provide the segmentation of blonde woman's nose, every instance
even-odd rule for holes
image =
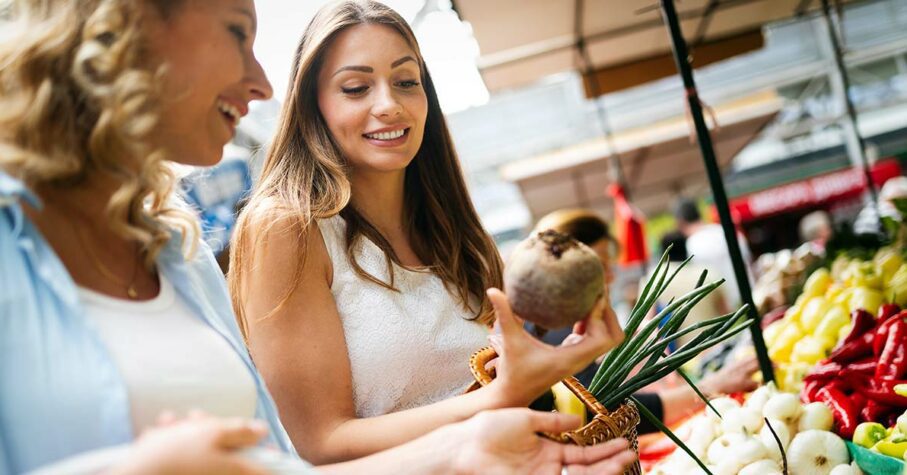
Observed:
[[[248,68],[248,73],[245,80],[246,86],[250,95],[252,100],[265,100],[270,99],[273,95],[273,90],[271,84],[258,60],[253,57]]]

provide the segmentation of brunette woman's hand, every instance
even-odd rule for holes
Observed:
[[[241,419],[222,419],[196,414],[182,420],[162,419],[161,424],[142,433],[133,445],[126,461],[121,465],[110,470],[111,474],[186,474],[213,473],[233,475],[265,475],[265,471],[239,456],[236,451],[256,445],[267,433],[266,426],[260,421]]]
[[[488,294],[497,316],[495,324],[496,332],[490,339],[499,356],[496,365],[496,379],[490,386],[495,387],[504,406],[526,406],[559,381],[580,371],[600,356],[621,343],[624,335],[615,315],[603,297],[588,317],[574,326],[574,333],[560,347],[554,347],[538,340],[526,332],[520,319],[513,314],[505,294],[497,289],[489,289]]]

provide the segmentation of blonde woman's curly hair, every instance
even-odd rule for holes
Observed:
[[[197,227],[194,217],[172,205],[171,198],[176,178],[163,153],[150,145],[149,137],[156,125],[160,101],[158,86],[166,68],[147,64],[146,41],[141,25],[142,15],[159,14],[167,18],[182,0],[15,0],[9,8],[10,22],[4,26],[11,32],[0,41],[0,169],[20,179],[30,186],[67,187],[77,185],[92,174],[101,174],[121,183],[107,205],[107,217],[112,229],[123,237],[143,243],[147,264],[149,268],[174,229],[182,231],[183,243],[194,243]]]

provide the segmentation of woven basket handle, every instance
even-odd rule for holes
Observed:
[[[470,359],[470,369],[475,379],[479,385],[484,386],[489,385],[495,376],[487,370],[487,364],[498,356],[493,347],[486,347],[474,353]],[[604,406],[572,375],[562,381],[584,404],[588,408],[599,414],[607,414],[608,412]]]

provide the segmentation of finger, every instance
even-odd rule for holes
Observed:
[[[581,334],[572,333],[565,338],[562,342],[560,346],[568,346],[576,344],[583,340],[584,338]]]
[[[207,412],[200,409],[190,409],[187,414],[186,419],[192,421],[196,421],[208,419],[210,417]]]
[[[611,337],[620,341],[622,341],[624,336],[624,332],[613,309],[610,304],[606,304],[603,310],[602,320],[604,321],[608,332]]]
[[[567,465],[567,473],[570,475],[619,475],[623,474],[627,467],[635,461],[637,457],[632,451],[625,450],[611,457],[593,464],[585,464]]]
[[[215,437],[215,444],[221,448],[233,450],[254,445],[267,434],[267,427],[262,421],[254,420],[233,419],[231,420],[223,421],[216,430],[218,431]]]
[[[164,410],[157,416],[156,421],[156,425],[160,427],[164,427],[169,426],[173,424],[177,421],[177,416],[173,411],[169,410]]]
[[[587,319],[583,319],[575,323],[573,327],[572,333],[577,335],[581,335],[585,334],[587,327]]]
[[[553,412],[544,412],[527,410],[529,418],[530,429],[534,432],[562,432],[575,429],[580,426],[581,420],[578,416]]]
[[[494,288],[490,288],[487,292],[487,296],[491,302],[497,317],[496,323],[499,327],[502,334],[512,334],[515,332],[524,332],[522,326],[513,314],[513,313],[506,295],[498,289]]]
[[[586,465],[593,464],[611,457],[618,455],[629,447],[628,441],[623,438],[617,438],[604,443],[584,447],[573,445],[565,445],[563,452],[564,459],[563,463],[567,465],[574,464],[581,464]]]
[[[501,336],[496,334],[492,334],[487,336],[488,341],[498,355],[501,355],[503,350],[503,342]]]

